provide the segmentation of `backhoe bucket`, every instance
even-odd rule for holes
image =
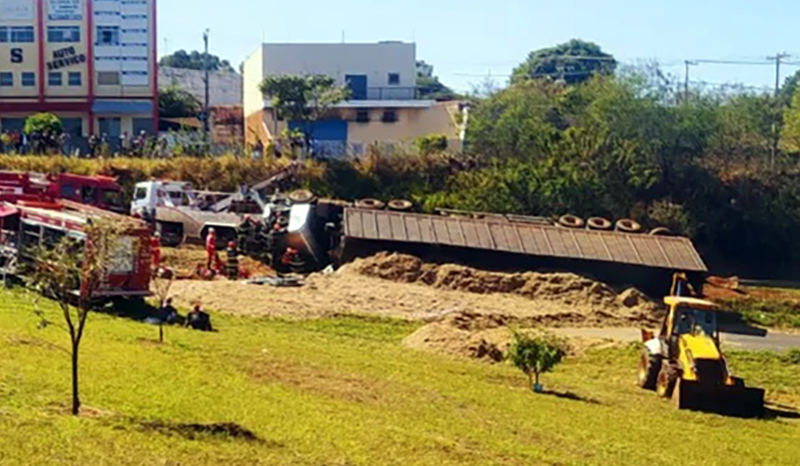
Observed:
[[[678,408],[689,410],[706,412],[738,417],[761,417],[764,412],[764,399],[765,393],[764,389],[746,388],[742,385],[732,386],[724,386],[708,385],[693,381],[679,380],[673,393],[673,400]]]

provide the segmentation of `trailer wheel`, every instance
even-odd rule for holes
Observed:
[[[296,204],[306,204],[313,203],[316,199],[314,193],[308,190],[296,190],[289,194],[288,198],[291,203]]]
[[[634,220],[630,219],[622,219],[616,222],[616,230],[621,232],[630,233],[639,233],[642,231],[642,227],[639,223]]]
[[[645,390],[655,390],[658,382],[658,377],[662,367],[663,360],[662,356],[650,354],[650,353],[646,348],[641,352],[638,374],[638,385]]]
[[[413,203],[407,200],[393,200],[388,203],[389,209],[393,211],[405,212],[410,211],[413,207]]]
[[[605,231],[612,230],[613,226],[612,222],[604,218],[597,217],[593,217],[588,219],[587,223],[588,229],[593,230],[601,231]]]
[[[671,230],[665,227],[658,227],[650,231],[649,235],[652,236],[672,236],[673,234]]]
[[[568,228],[575,228],[573,229],[582,228],[585,226],[585,221],[581,218],[574,215],[565,215],[560,217],[558,223],[562,226]]]
[[[380,210],[384,209],[385,205],[383,202],[375,199],[363,199],[356,201],[356,206],[358,208],[369,210]]]

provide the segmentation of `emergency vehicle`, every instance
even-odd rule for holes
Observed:
[[[64,237],[71,237],[84,247],[92,241],[85,231],[88,223],[104,218],[109,218],[115,222],[123,222],[129,226],[123,235],[117,239],[110,258],[111,265],[100,289],[94,298],[142,298],[150,295],[151,260],[150,249],[150,228],[144,222],[100,209],[65,200],[60,200],[52,203],[19,201],[15,204],[8,202],[0,203],[0,274],[15,276],[24,274],[25,264],[36,260],[35,254],[39,249],[55,245]],[[77,294],[83,290],[74,290]]]
[[[61,174],[47,175],[35,173],[0,171],[0,201],[15,203],[19,201],[51,203],[59,199],[68,200],[123,214],[125,210],[123,191],[114,178],[99,176],[85,176],[69,174]]]

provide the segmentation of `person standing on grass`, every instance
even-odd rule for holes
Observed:
[[[194,306],[194,310],[187,315],[186,326],[195,330],[207,332],[212,332],[213,328],[211,322],[210,316],[202,310],[199,304]]]

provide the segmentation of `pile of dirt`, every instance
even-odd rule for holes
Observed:
[[[482,294],[515,294],[529,299],[555,301],[568,305],[581,304],[596,306],[633,308],[652,304],[647,297],[635,290],[629,290],[618,296],[616,292],[607,285],[571,273],[539,273],[533,272],[512,274],[488,272],[453,264],[442,265],[427,263],[416,257],[397,253],[380,253],[369,258],[358,260],[342,269],[342,273],[356,273],[367,276],[406,283],[420,283],[440,289],[454,290]]]
[[[183,280],[195,278],[195,272],[198,265],[205,265],[207,260],[206,253],[203,247],[195,245],[184,245],[178,248],[162,248],[162,264],[167,267],[174,269],[176,273],[176,277]],[[272,275],[272,270],[267,266],[246,256],[239,256],[240,267],[251,276],[257,276]],[[224,251],[220,251],[220,255],[221,259],[225,259]]]

